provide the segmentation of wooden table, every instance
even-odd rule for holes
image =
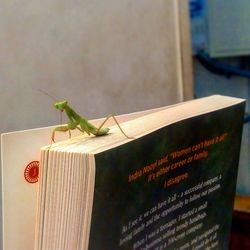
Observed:
[[[241,196],[237,195],[235,198],[234,210],[233,215],[232,227],[231,231],[231,235],[230,250],[250,250],[250,196]]]

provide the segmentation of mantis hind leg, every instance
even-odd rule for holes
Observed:
[[[133,137],[129,137],[124,131],[121,127],[119,123],[113,114],[109,114],[97,129],[96,134],[97,136],[99,132],[106,122],[111,118],[113,118],[113,119],[117,125],[120,130],[124,135],[126,137],[129,139],[133,139]]]

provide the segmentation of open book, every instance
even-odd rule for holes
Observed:
[[[45,148],[42,152],[47,161],[42,163],[40,172],[47,171],[48,175],[41,174],[38,183],[38,175],[39,148],[50,142],[52,127],[1,134],[3,236],[3,250],[17,249],[22,250],[34,249],[36,214],[37,184],[41,185],[39,193],[39,201],[38,212],[36,243],[36,248],[49,249],[54,246],[66,249],[69,243],[71,249],[79,248],[100,249],[128,249],[173,248],[177,246],[184,250],[194,246],[201,249],[207,246],[227,248],[232,214],[232,207],[236,180],[244,106],[244,100],[241,99],[219,96],[205,98],[158,109],[119,116],[119,121],[135,120],[130,123],[122,124],[123,129],[135,140],[128,140],[114,127],[108,136],[96,138],[80,137]],[[57,168],[48,168],[47,163],[51,164],[51,156],[55,156],[58,149],[63,150],[68,157],[67,150],[72,151],[70,154],[77,161],[72,165],[71,158],[67,158],[70,167],[61,168],[58,164],[59,157],[54,158]],[[57,216],[49,217],[51,212],[62,212],[61,219]],[[72,239],[67,227],[74,229],[76,233]],[[68,219],[68,213],[74,214],[74,220]],[[102,122],[93,120],[97,126]],[[58,229],[52,233],[51,227]],[[54,189],[57,193],[47,192]],[[61,173],[66,179],[61,179]],[[56,174],[53,170],[60,171]],[[79,203],[74,200],[79,198]]]
[[[121,128],[134,139],[127,139],[116,126],[111,127],[110,134],[100,137],[80,135],[71,139],[43,147],[41,151],[41,155],[35,241],[35,250],[66,249],[116,250],[121,249],[202,249],[208,248],[227,249],[229,238],[240,148],[245,103],[242,99],[220,96],[212,96],[164,108],[160,110],[123,123]]]

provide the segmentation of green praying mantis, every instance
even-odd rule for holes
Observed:
[[[104,120],[99,127],[96,127],[92,124],[86,119],[82,116],[81,116],[71,108],[66,100],[62,101],[60,101],[55,103],[54,105],[56,109],[60,110],[61,112],[65,111],[69,121],[66,125],[62,125],[54,128],[51,138],[52,142],[55,142],[55,133],[59,131],[67,132],[68,130],[70,138],[72,136],[71,135],[70,131],[76,129],[80,130],[83,134],[85,132],[89,135],[91,134],[97,136],[103,136],[108,134],[110,130],[109,128],[105,127],[103,127],[106,122],[111,118],[113,118],[120,130],[128,139],[133,139],[133,138],[126,135],[126,134],[121,127],[119,123],[113,114],[108,115]]]

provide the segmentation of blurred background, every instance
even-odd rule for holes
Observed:
[[[250,84],[250,2],[246,0],[233,1],[207,0],[125,0],[121,1],[111,0],[75,0],[71,1],[51,0],[38,1],[30,0],[23,2],[2,0],[0,11],[0,112],[1,118],[0,133],[60,124],[59,114],[53,107],[53,101],[45,92],[52,96],[57,100],[66,99],[75,110],[91,119],[105,116],[110,113],[121,114],[154,108],[214,94],[220,94],[245,98],[247,105],[237,186],[237,195],[236,210],[245,212],[235,214],[235,242],[243,242],[240,230],[249,236],[249,231],[244,226],[246,211],[250,212],[250,203],[248,198],[250,194],[250,118],[249,114]],[[248,243],[245,243],[236,249],[244,249]]]
[[[194,75],[194,97],[201,97],[216,93],[225,95],[241,97],[247,100],[245,120],[243,131],[242,144],[239,168],[234,212],[232,230],[230,249],[250,249],[250,244],[249,240],[250,232],[249,226],[250,218],[250,201],[249,197],[250,193],[250,125],[249,121],[250,79],[250,1],[244,0],[233,1],[233,0],[222,1],[218,0],[189,0],[191,27],[193,66]]]
[[[246,0],[235,1],[231,0],[224,2],[216,0],[209,1],[203,0],[190,0],[190,9],[193,59],[194,79],[194,91],[195,97],[201,97],[217,93],[220,94],[239,97],[249,100],[250,96],[249,80],[250,76],[250,29],[249,25],[250,21],[250,2]],[[249,118],[248,114],[249,110],[249,102],[247,101],[246,113],[240,165],[238,179],[237,192],[243,194],[250,194],[250,149]]]

